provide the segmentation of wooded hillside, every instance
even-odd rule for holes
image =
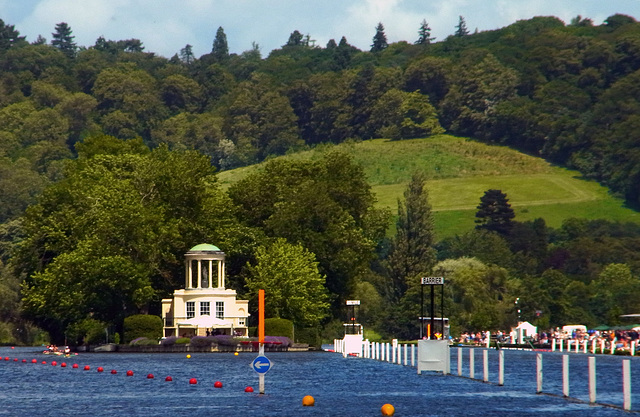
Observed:
[[[215,185],[215,174],[205,171],[193,188],[180,189],[190,157],[199,165],[227,170],[321,144],[384,138],[399,140],[448,133],[506,145],[580,171],[585,177],[598,180],[635,207],[640,204],[640,37],[640,24],[631,16],[613,15],[600,26],[578,16],[568,24],[554,17],[537,17],[497,30],[470,34],[461,23],[453,35],[434,43],[426,22],[416,30],[418,40],[388,44],[382,23],[373,34],[371,51],[360,51],[344,38],[316,47],[296,29],[282,47],[264,56],[257,46],[240,54],[229,54],[224,29],[219,27],[210,53],[196,58],[188,45],[170,59],[144,49],[143,40],[96,40],[95,45],[77,46],[67,23],[57,24],[50,43],[41,38],[29,44],[13,25],[0,21],[0,222],[2,230],[0,319],[11,323],[29,319],[57,335],[90,316],[119,327],[123,312],[113,313],[114,306],[123,306],[128,312],[153,310],[159,298],[176,285],[171,278],[192,239],[216,238],[220,248],[238,251],[231,254],[230,274],[240,292],[256,270],[255,250],[281,252],[286,243],[304,246],[304,258],[324,275],[336,318],[341,300],[352,296],[393,302],[393,312],[364,311],[372,325],[397,336],[411,335],[413,324],[402,322],[415,301],[415,284],[403,281],[437,267],[450,273],[456,289],[450,301],[453,314],[468,328],[505,326],[514,317],[510,299],[519,293],[532,295],[520,305],[536,320],[535,311],[544,311],[540,325],[555,325],[569,318],[594,323],[615,320],[617,309],[637,307],[637,303],[616,304],[616,297],[637,288],[638,282],[637,228],[604,222],[569,222],[558,230],[549,230],[542,219],[497,227],[496,218],[480,210],[478,230],[438,242],[432,236],[420,240],[438,254],[422,247],[416,254],[431,254],[418,263],[398,260],[413,234],[402,221],[413,210],[425,210],[425,225],[433,224],[418,175],[399,206],[398,234],[388,242],[384,237],[389,213],[376,209],[361,168],[345,155],[313,162],[273,162],[267,184],[263,172],[248,177],[227,194]],[[137,284],[96,307],[85,296],[105,288],[86,286],[83,277],[109,276],[109,292],[128,280],[132,268]],[[48,317],[59,277],[69,277],[70,304],[83,300],[70,317],[63,308]],[[107,229],[133,214],[140,215],[140,222],[125,223],[116,235]],[[221,207],[222,218],[213,225],[205,221],[212,207]],[[273,188],[266,206],[264,196],[266,184]],[[470,322],[467,312],[485,311]],[[106,224],[101,212],[117,217]],[[92,198],[101,192],[114,200]],[[327,211],[306,216],[320,206]],[[620,287],[607,284],[619,276]],[[134,204],[128,196],[144,196]],[[581,301],[597,300],[591,308]],[[156,223],[164,228],[149,232]]]

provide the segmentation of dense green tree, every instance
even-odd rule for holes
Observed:
[[[185,47],[180,50],[180,58],[182,62],[188,66],[193,64],[195,60],[195,57],[193,53],[192,46],[193,45],[187,44]]]
[[[418,32],[419,36],[417,40],[415,42],[416,45],[426,45],[431,43],[435,38],[430,36],[431,34],[431,29],[425,19],[423,19]]]
[[[77,45],[74,41],[75,36],[72,35],[72,31],[69,25],[64,22],[56,24],[55,32],[52,34],[52,38],[51,45],[57,48],[63,52],[66,56],[70,58],[74,58],[76,54],[77,49]]]
[[[229,50],[227,42],[227,38],[223,28],[221,26],[217,29],[213,44],[211,53],[214,58],[217,62],[224,62],[228,58],[229,54]]]
[[[384,31],[384,26],[380,21],[376,27],[376,32],[373,38],[370,52],[380,52],[387,48],[388,46],[386,35]]]
[[[508,236],[513,226],[513,219],[515,215],[513,210],[507,199],[507,195],[500,190],[491,189],[486,191],[480,200],[480,203],[477,208],[478,210],[475,215],[477,224],[476,229],[483,229],[495,232],[503,236]]]
[[[330,293],[337,296],[334,300],[334,307],[342,306],[342,302],[353,292],[355,283],[368,272],[376,244],[383,238],[388,213],[373,208],[374,199],[361,167],[355,164],[350,156],[339,152],[330,152],[317,161],[300,161],[272,160],[266,163],[262,170],[248,176],[230,187],[229,194],[239,208],[239,215],[249,226],[262,228],[269,237],[283,237],[293,244],[300,244],[316,255],[321,273],[327,277],[326,285]]]
[[[374,124],[377,136],[392,139],[402,139],[424,137],[444,133],[444,129],[440,126],[435,109],[429,102],[429,98],[417,92],[408,93],[392,88],[379,98],[373,108],[370,123]]]
[[[179,74],[175,74],[167,77],[162,81],[161,90],[161,95],[165,105],[173,112],[177,112],[183,110],[190,112],[195,112],[201,109],[203,99],[200,86],[197,82],[190,78]]]
[[[390,285],[389,295],[391,300],[398,300],[403,297],[409,286],[417,281],[420,277],[429,275],[436,260],[434,247],[435,241],[435,235],[433,215],[426,188],[426,178],[423,172],[415,172],[412,177],[404,193],[404,201],[398,200],[398,219],[396,223],[396,233],[391,242],[389,254],[386,261]]]
[[[591,283],[593,296],[589,303],[592,310],[595,314],[600,323],[605,323],[611,325],[615,325],[620,323],[620,315],[625,314],[630,314],[636,311],[640,308],[640,303],[635,295],[640,289],[640,281],[637,276],[633,275],[629,266],[625,264],[609,264],[603,269],[595,280]]]
[[[305,45],[304,44],[304,37],[298,30],[294,30],[290,35],[288,40],[284,47],[299,46]]]
[[[8,25],[0,18],[0,51],[4,51],[14,46],[19,45],[25,42],[25,36],[20,36],[19,31],[15,30],[15,25]]]
[[[230,205],[216,184],[208,158],[191,151],[174,153],[163,147],[150,151],[138,141],[124,143],[108,137],[94,137],[79,146],[79,159],[67,165],[64,179],[48,187],[38,204],[30,207],[24,219],[25,239],[22,244],[16,265],[26,277],[23,301],[26,315],[51,333],[53,340],[60,341],[66,326],[90,316],[120,327],[124,316],[158,307],[155,303],[181,284],[182,265],[181,256],[194,243],[208,240],[224,242],[222,227],[232,228]]]
[[[327,317],[329,310],[329,298],[324,284],[326,279],[319,273],[315,255],[299,244],[289,244],[284,238],[278,238],[267,247],[261,246],[257,248],[255,256],[255,264],[247,266],[248,276],[246,280],[249,296],[256,298],[260,289],[266,290],[265,308],[267,316],[289,319],[297,325],[311,327],[316,326]]]

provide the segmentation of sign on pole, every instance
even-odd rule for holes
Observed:
[[[443,285],[444,283],[444,277],[422,277],[421,280],[421,284],[424,285]]]
[[[270,369],[272,364],[271,363],[267,357],[261,355],[257,357],[256,357],[252,363],[252,366],[255,371],[259,374],[263,374],[267,373]]]
[[[346,305],[360,305],[360,300],[346,300]]]

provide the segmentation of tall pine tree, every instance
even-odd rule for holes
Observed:
[[[431,31],[431,29],[425,19],[423,19],[419,31],[418,30],[419,37],[417,41],[413,44],[420,45],[430,44],[433,39],[434,41],[435,37],[430,37]]]
[[[229,55],[229,51],[227,42],[227,38],[222,27],[219,27],[217,30],[216,35],[213,42],[212,54],[216,61],[221,62],[227,59]]]
[[[456,25],[456,30],[454,35],[457,37],[463,37],[468,35],[469,33],[465,20],[463,16],[459,16],[459,22],[457,26]]]
[[[19,32],[15,29],[14,25],[6,25],[4,21],[0,18],[0,50],[6,50],[15,45],[19,43],[24,42],[25,38],[24,36],[20,36]]]
[[[76,54],[77,47],[74,41],[75,36],[72,36],[72,31],[69,25],[65,22],[61,22],[56,25],[56,30],[52,35],[53,38],[51,42],[52,46],[53,46],[61,50],[64,54],[70,58],[74,58]]]
[[[402,298],[409,287],[416,283],[420,276],[429,274],[436,261],[435,250],[433,246],[435,241],[434,222],[431,206],[428,200],[428,193],[425,188],[426,176],[421,172],[416,172],[412,177],[404,193],[404,202],[398,199],[398,219],[396,225],[396,234],[392,241],[390,251],[387,260],[387,269],[390,279],[391,288],[390,295],[391,299],[396,301]]]
[[[373,38],[373,42],[371,46],[371,52],[380,52],[388,47],[387,39],[384,30],[384,25],[380,22],[376,28],[376,33]]]
[[[476,218],[475,222],[477,223],[476,229],[483,229],[496,232],[501,235],[508,236],[513,226],[513,219],[515,215],[513,210],[507,199],[507,195],[500,190],[490,189],[480,198],[481,202],[477,207]]]

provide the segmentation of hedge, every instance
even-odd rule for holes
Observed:
[[[159,316],[151,315],[145,315],[141,314],[127,317],[124,321],[124,339],[126,343],[140,337],[144,337],[157,340],[162,337],[163,327],[163,321]]]
[[[274,336],[282,336],[290,338],[288,339],[293,339],[293,323],[291,320],[278,318],[269,318],[264,320],[265,330],[265,335]]]

